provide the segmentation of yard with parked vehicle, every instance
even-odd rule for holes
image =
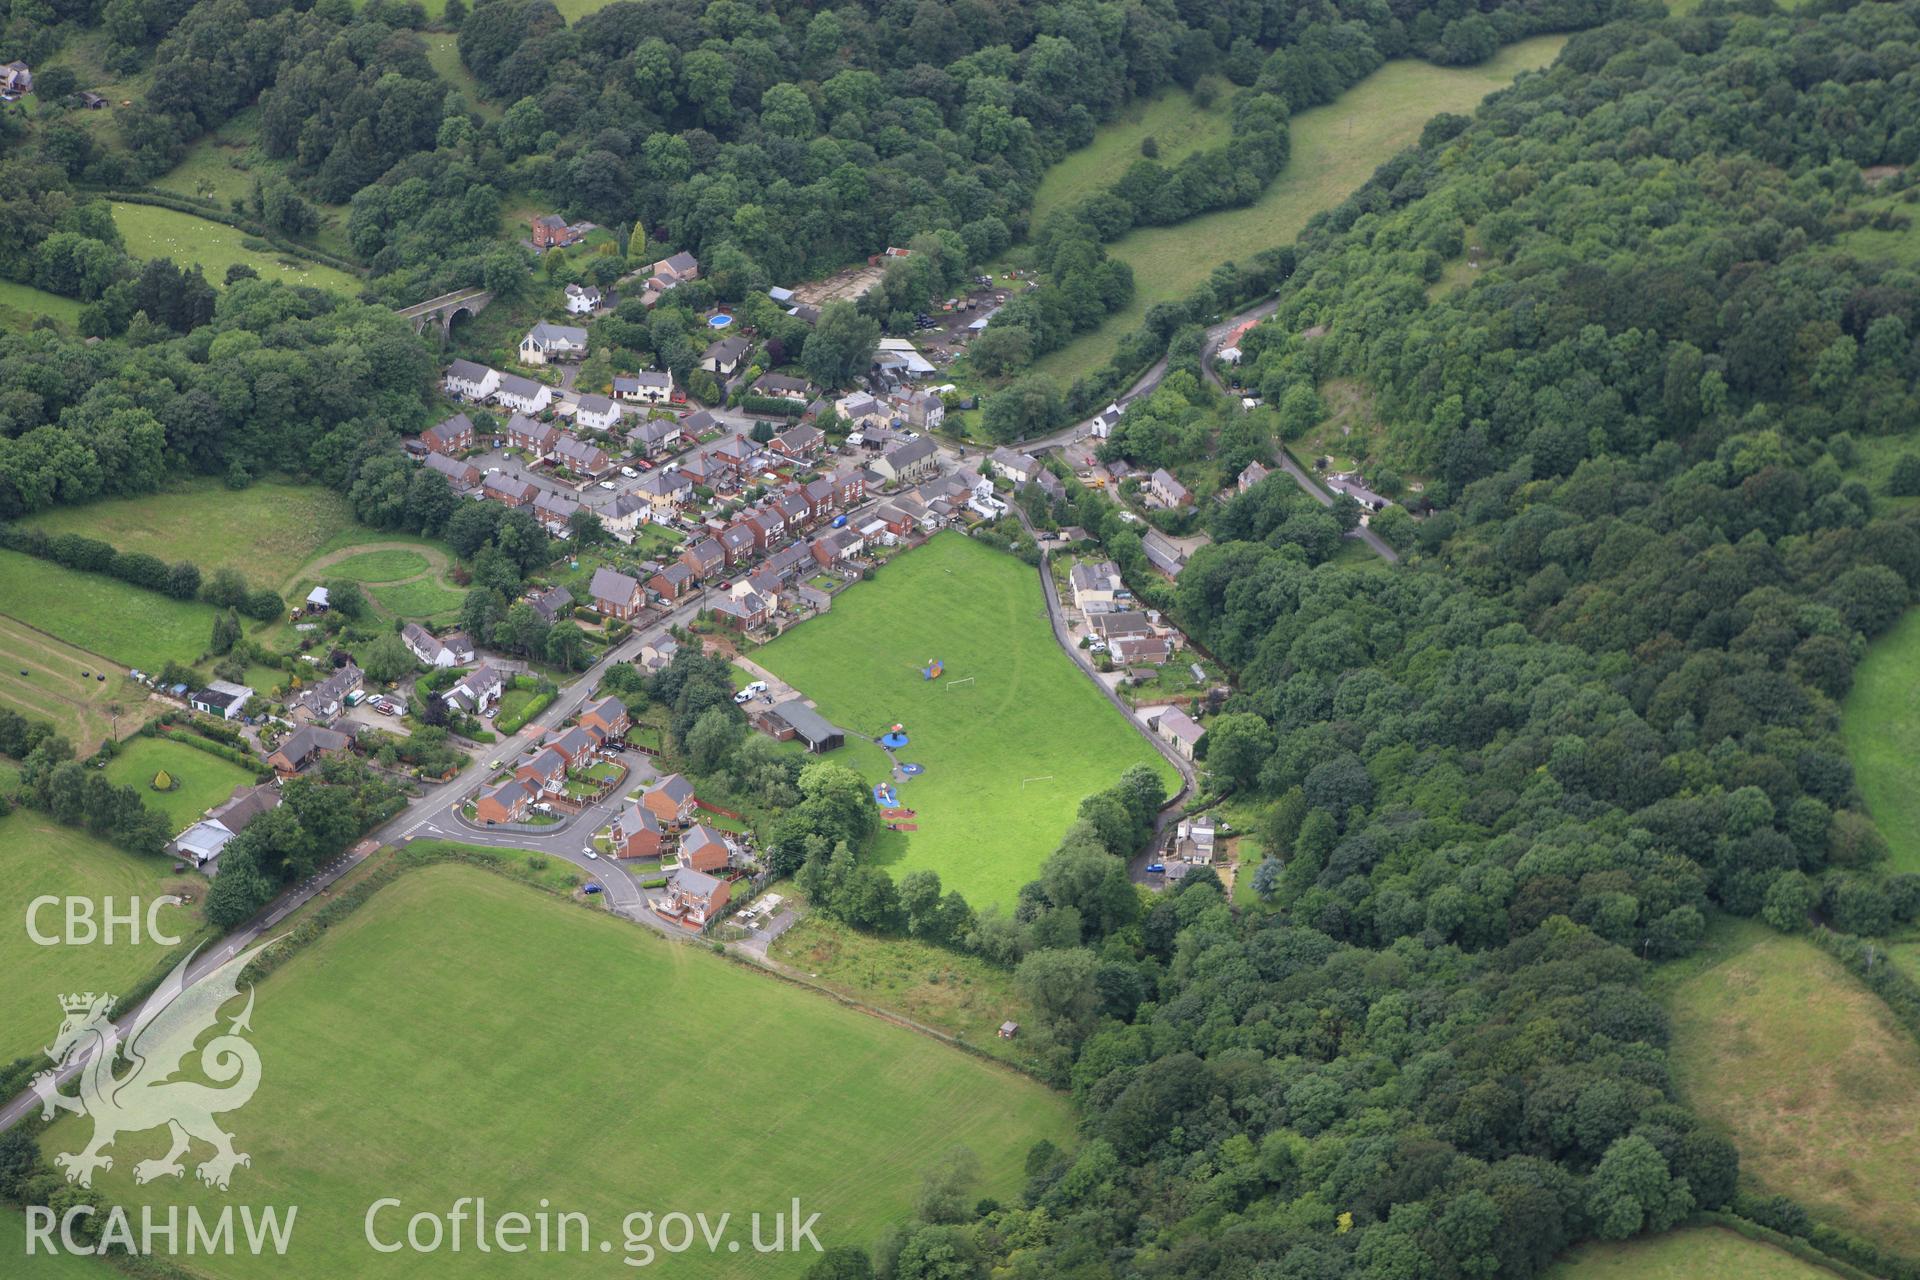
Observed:
[[[896,756],[924,766],[925,774],[899,784],[900,805],[916,810],[916,832],[881,831],[872,859],[895,875],[930,867],[977,906],[1008,905],[1056,845],[1083,797],[1111,786],[1130,765],[1147,762],[1177,787],[1174,771],[1060,650],[1053,635],[1036,571],[1009,555],[952,532],[889,562],[872,582],[856,584],[835,598],[833,611],[794,628],[755,653],[755,660],[816,702],[821,715],[851,733],[876,738],[899,721],[911,740]],[[889,761],[875,744],[851,736],[837,757],[875,783],[888,779]],[[926,681],[920,672],[931,658],[945,661],[945,675]]]

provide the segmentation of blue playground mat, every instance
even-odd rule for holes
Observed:
[[[889,750],[898,750],[908,745],[909,737],[903,733],[888,732],[879,739],[879,744]]]
[[[924,766],[916,763],[903,763],[898,766],[899,772],[906,777],[919,776],[925,772]]]

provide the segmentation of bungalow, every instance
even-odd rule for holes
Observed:
[[[456,359],[449,364],[443,374],[443,386],[451,394],[476,402],[484,400],[498,391],[502,375],[492,368],[462,359]]]
[[[655,419],[640,424],[627,433],[626,438],[630,446],[644,456],[651,457],[670,452],[686,439],[680,423],[672,419]],[[620,392],[616,384],[616,396]]]
[[[746,338],[739,336],[729,336],[713,342],[703,352],[700,358],[700,367],[723,378],[730,377],[736,372],[750,349],[750,344]]]
[[[678,859],[682,867],[689,867],[697,872],[709,874],[725,870],[730,861],[731,851],[721,834],[704,824],[695,824],[682,835],[678,852]]]
[[[694,787],[683,775],[676,773],[665,776],[641,794],[640,804],[664,824],[680,824],[686,822],[698,808]]]
[[[664,832],[659,820],[641,804],[636,802],[628,805],[614,817],[609,833],[612,856],[619,859],[652,859],[660,856],[664,841]]]
[[[685,563],[673,562],[668,564],[649,578],[646,585],[657,596],[667,601],[677,600],[693,582],[693,574]]]
[[[506,679],[502,673],[487,665],[482,664],[442,694],[442,701],[452,709],[465,713],[484,715],[497,705],[505,687]]]
[[[1096,635],[1109,642],[1120,636],[1154,634],[1153,624],[1146,614],[1138,611],[1096,612],[1088,616],[1089,629]]]
[[[1253,488],[1270,474],[1269,469],[1256,460],[1249,463],[1237,477],[1236,486],[1238,492],[1245,493]]]
[[[563,218],[556,214],[535,215],[530,220],[531,239],[534,247],[540,250],[557,247],[565,247],[579,242],[585,234],[571,225]]]
[[[886,453],[874,463],[873,470],[886,480],[902,484],[909,483],[931,476],[938,468],[940,460],[933,440],[923,437],[918,440],[899,445]]]
[[[1085,562],[1074,565],[1069,574],[1069,584],[1075,608],[1084,613],[1108,610],[1113,606],[1116,592],[1121,585],[1117,566],[1109,561]]]
[[[1196,746],[1205,733],[1205,729],[1178,707],[1169,707],[1158,713],[1149,723],[1154,732],[1175,749],[1184,759],[1193,760]]]
[[[654,470],[643,475],[631,492],[647,501],[657,515],[669,514],[692,499],[694,486],[690,479],[677,471]]]
[[[483,488],[484,497],[512,508],[517,508],[527,505],[540,491],[530,481],[503,473],[495,473],[487,476]]]
[[[503,374],[499,376],[496,389],[493,394],[495,400],[502,406],[531,416],[548,410],[552,400],[552,389],[546,385],[520,375]]]
[[[575,599],[565,586],[556,586],[544,592],[537,593],[529,597],[529,603],[535,612],[544,622],[551,624],[568,616]]]
[[[680,420],[681,428],[688,439],[693,440],[725,426],[710,410],[702,409],[688,415]]]
[[[691,544],[683,550],[679,561],[699,580],[704,580],[723,569],[728,563],[726,552],[719,541],[711,537],[705,537]]]
[[[576,284],[567,284],[564,291],[566,311],[573,315],[589,315],[601,304],[603,295],[596,286]]]
[[[1149,530],[1142,535],[1142,550],[1150,564],[1154,569],[1170,579],[1176,579],[1185,567],[1185,558],[1176,546],[1157,531]]]
[[[664,404],[670,401],[673,390],[673,379],[670,371],[642,371],[632,375],[616,375],[613,379],[613,395],[616,400],[653,404]]]
[[[1327,487],[1337,494],[1352,497],[1368,512],[1379,512],[1390,504],[1390,500],[1368,488],[1358,473],[1337,473],[1327,479]]]
[[[251,786],[238,786],[229,800],[210,812],[207,818],[190,826],[175,839],[173,846],[178,854],[193,858],[197,866],[204,867],[217,858],[227,844],[249,826],[253,819],[279,805],[282,800],[278,789],[272,782]]]
[[[682,917],[691,924],[702,926],[717,918],[730,901],[730,888],[726,882],[689,868],[682,868],[670,878],[666,891],[666,906],[671,913]]]
[[[603,565],[594,572],[589,589],[595,610],[605,617],[630,620],[644,609],[644,597],[639,582],[629,576]]]
[[[526,451],[531,461],[542,461],[549,455],[562,434],[556,426],[516,413],[509,419],[506,435],[509,446]]]
[[[363,687],[364,674],[358,666],[351,661],[336,669],[323,680],[297,694],[293,700],[295,706],[307,711],[316,718],[330,720],[340,715],[347,705],[348,695]]]
[[[768,609],[766,600],[749,590],[742,596],[724,595],[712,600],[711,610],[716,620],[723,626],[736,631],[746,631],[762,626],[766,620]]]
[[[446,477],[449,485],[456,493],[468,492],[481,483],[483,474],[480,469],[468,463],[456,460],[439,453],[428,453],[422,463],[427,469],[435,471]]]
[[[622,415],[620,405],[609,397],[593,394],[580,396],[576,406],[575,423],[580,428],[593,431],[612,431]]]
[[[246,703],[255,695],[252,688],[220,680],[214,680],[204,688],[192,693],[189,698],[190,705],[196,710],[226,720],[240,718]]]
[[[433,426],[421,434],[421,440],[432,451],[451,456],[473,448],[475,435],[473,423],[465,413],[458,413]]]
[[[474,660],[475,652],[470,639],[462,632],[451,633],[443,639],[435,636],[419,623],[409,622],[401,630],[402,641],[420,662],[435,668],[448,668],[464,665]]]
[[[600,733],[604,739],[621,738],[632,724],[625,705],[618,697],[608,697],[582,711],[579,716],[579,725]]]
[[[776,373],[765,373],[753,383],[750,389],[752,394],[766,398],[781,399],[804,403],[810,391],[810,384],[804,379]]]
[[[551,455],[555,464],[587,479],[598,479],[615,465],[604,450],[568,433],[563,433],[555,444]]]
[[[537,793],[529,784],[516,779],[507,781],[493,791],[482,795],[475,802],[476,816],[483,824],[516,823],[524,818]]]
[[[1168,638],[1148,633],[1132,633],[1116,636],[1108,642],[1113,661],[1120,666],[1157,666],[1167,661],[1172,655],[1172,646]]]
[[[1161,504],[1168,507],[1180,507],[1192,504],[1191,492],[1164,467],[1153,471],[1147,486],[1149,493]]]
[[[990,466],[995,472],[1019,486],[1025,486],[1041,468],[1039,462],[1030,455],[1014,451],[1003,446],[995,449],[990,456]]]
[[[797,459],[810,458],[820,452],[825,443],[825,434],[813,426],[799,425],[775,436],[768,446],[770,450],[788,458]]]
[[[546,747],[515,770],[514,778],[542,791],[555,792],[563,791],[569,762],[567,757],[552,747]]]
[[[542,490],[533,502],[533,511],[536,518],[549,533],[557,537],[566,536],[570,530],[573,515],[581,509],[581,503],[573,498],[564,494]]]
[[[544,365],[553,361],[575,360],[584,356],[588,346],[588,332],[584,328],[539,322],[530,330],[519,345],[519,357],[522,363],[533,365]]]
[[[267,762],[282,777],[294,776],[307,768],[317,760],[342,754],[348,750],[352,740],[347,734],[313,726],[304,726],[291,732],[267,758]]]

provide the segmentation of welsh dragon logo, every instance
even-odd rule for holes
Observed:
[[[277,939],[234,956],[191,986],[185,976],[193,954],[180,963],[145,1002],[122,1039],[109,1014],[115,997],[90,993],[60,997],[66,1018],[47,1055],[57,1065],[33,1078],[31,1088],[41,1098],[43,1118],[51,1120],[61,1109],[93,1118],[93,1137],[82,1151],[56,1154],[54,1161],[71,1183],[89,1187],[95,1169],[112,1170],[113,1158],[102,1153],[120,1135],[166,1126],[172,1143],[164,1157],[140,1161],[134,1168],[136,1183],[184,1174],[182,1159],[195,1139],[214,1147],[214,1155],[197,1166],[197,1177],[210,1186],[226,1191],[235,1166],[251,1164],[213,1117],[242,1107],[254,1094],[261,1078],[258,1051],[239,1033],[249,1030],[254,994],[249,986],[245,1008],[197,1052],[201,1074],[215,1085],[177,1078],[203,1033],[218,1024],[221,1007],[238,995],[239,977],[248,964]],[[59,1069],[78,1062],[78,1094],[59,1093]]]

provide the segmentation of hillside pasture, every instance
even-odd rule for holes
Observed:
[[[1708,953],[1665,991],[1672,1024],[1671,1062],[1676,1082],[1689,1105],[1730,1134],[1740,1151],[1742,1182],[1761,1193],[1790,1195],[1817,1216],[1905,1253],[1920,1250],[1920,1151],[1911,1140],[1920,1123],[1920,1047],[1874,995],[1810,941],[1773,934],[1753,923],[1717,929]]]
[[[1920,871],[1920,610],[1913,610],[1890,631],[1875,641],[1854,673],[1854,682],[1843,708],[1842,731],[1858,785],[1871,817],[1889,842],[1892,871]]]
[[[26,625],[15,618],[0,616],[0,704],[31,718],[48,721],[84,755],[90,754],[116,728],[110,706],[122,706],[117,729],[128,733],[146,718],[147,689],[127,678],[126,668]],[[94,678],[106,674],[105,682]]]
[[[1575,1250],[1547,1273],[1548,1280],[1835,1280],[1836,1273],[1803,1260],[1779,1248],[1720,1227],[1693,1227],[1621,1242],[1592,1242]]]
[[[1033,202],[1031,220],[1036,226],[1049,214],[1106,190],[1133,164],[1146,157],[1141,146],[1150,137],[1156,145],[1155,163],[1171,168],[1191,153],[1226,144],[1230,135],[1230,93],[1222,93],[1210,107],[1202,108],[1186,90],[1171,89],[1128,105],[1113,119],[1101,125],[1090,144],[1070,153],[1046,170]]]
[[[70,330],[77,324],[84,303],[13,281],[0,281],[0,329],[29,330],[41,317],[49,317]]]
[[[0,549],[0,614],[46,632],[72,645],[126,666],[157,672],[169,659],[193,663],[208,647],[215,610],[204,603],[177,600],[103,575],[79,572],[14,551]]]
[[[1486,95],[1509,84],[1519,73],[1550,65],[1566,41],[1565,35],[1533,37],[1505,47],[1478,66],[1442,68],[1412,58],[1390,62],[1327,105],[1310,109],[1291,118],[1291,160],[1252,206],[1207,214],[1169,226],[1133,230],[1108,246],[1109,254],[1131,265],[1136,285],[1133,301],[1104,324],[1038,361],[1035,367],[1067,385],[1110,361],[1123,334],[1140,326],[1150,306],[1184,297],[1206,280],[1215,266],[1291,242],[1315,213],[1335,207],[1395,153],[1416,142],[1426,121],[1440,112],[1468,112]]]
[[[381,1196],[402,1196],[406,1214],[484,1195],[492,1214],[552,1205],[588,1215],[594,1236],[620,1250],[622,1217],[637,1209],[730,1212],[741,1239],[748,1214],[800,1202],[818,1214],[821,1244],[864,1244],[907,1212],[923,1172],[961,1144],[981,1159],[981,1195],[1016,1196],[1026,1149],[1040,1137],[1066,1143],[1072,1127],[1066,1101],[1025,1078],[802,989],[476,868],[441,864],[408,872],[259,985],[253,1035],[264,1069],[258,1095],[228,1122],[253,1163],[236,1171],[232,1193],[209,1190],[192,1178],[135,1186],[131,1171],[145,1139],[125,1138],[113,1171],[95,1178],[106,1194],[125,1205],[193,1203],[216,1210],[236,1196],[300,1206],[299,1237],[287,1256],[196,1258],[209,1280],[421,1275],[421,1256],[371,1252],[361,1229],[368,1206]],[[540,1275],[604,1277],[619,1258],[594,1250],[542,1256]],[[741,1275],[740,1262],[702,1249],[671,1258],[676,1276]],[[467,1251],[456,1270],[469,1278],[524,1275],[526,1259]],[[813,1260],[812,1252],[753,1257],[752,1275],[796,1278]],[[45,1145],[57,1151],[76,1137],[74,1125],[55,1125]],[[399,1064],[414,1069],[417,1087],[394,1087]]]
[[[873,858],[895,874],[930,867],[977,906],[1007,905],[1055,846],[1083,797],[1112,785],[1131,764],[1153,764],[1175,786],[1173,770],[1059,649],[1050,628],[1036,571],[1013,557],[951,532],[889,562],[875,578],[835,596],[832,612],[794,628],[754,654],[755,659],[814,701],[822,714],[849,733],[878,737],[894,722],[904,723],[910,742],[898,759],[925,765],[926,774],[899,784],[900,803],[917,811],[917,832],[880,832]],[[851,737],[839,757],[873,783],[886,780],[890,764],[877,746]],[[931,657],[945,660],[945,677],[927,682],[919,670]]]
[[[40,946],[26,933],[26,904],[43,895],[92,898],[97,914],[109,896],[123,912],[131,898],[151,899],[178,890],[201,897],[207,882],[196,875],[173,875],[171,859],[136,857],[35,811],[19,810],[0,820],[0,901],[8,904],[11,918],[0,932],[0,969],[8,978],[0,987],[0,1065],[47,1045],[62,1019],[58,996],[74,991],[123,992],[144,977],[171,949],[143,937],[137,945],[120,933],[113,945]],[[197,904],[161,907],[156,919],[163,931],[188,939],[200,924]],[[59,908],[42,910],[36,922],[42,934],[59,934],[63,927]]]
[[[269,250],[263,252],[246,246],[247,233],[226,224],[168,208],[117,201],[110,205],[129,254],[139,259],[170,258],[181,268],[200,264],[209,283],[222,289],[229,266],[242,263],[255,269],[263,279],[316,287],[349,296],[358,296],[361,281],[335,268]]]

